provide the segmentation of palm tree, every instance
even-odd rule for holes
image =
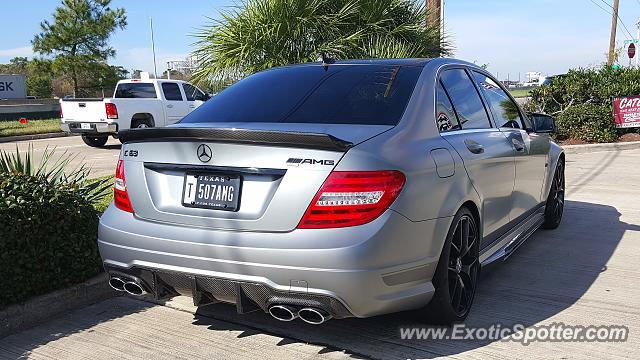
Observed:
[[[320,53],[324,53],[336,59],[421,57],[434,57],[449,53],[450,47],[441,35],[437,24],[426,24],[426,13],[423,1],[403,0],[243,0],[242,2],[222,12],[220,20],[214,20],[196,34],[197,40],[194,54],[199,60],[199,68],[195,71],[193,80],[219,89],[245,76],[271,67],[317,60]]]

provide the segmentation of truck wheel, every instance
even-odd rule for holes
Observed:
[[[108,136],[98,136],[82,135],[82,139],[86,145],[93,147],[102,147],[106,144],[108,140]]]
[[[149,120],[145,119],[135,119],[132,121],[131,128],[146,128],[153,127]]]

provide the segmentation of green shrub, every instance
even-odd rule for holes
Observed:
[[[84,166],[67,172],[68,165],[72,158],[65,153],[56,161],[51,160],[54,152],[47,149],[39,166],[34,166],[31,147],[24,157],[17,151],[13,155],[0,151],[0,275],[0,307],[23,301],[32,296],[48,292],[81,282],[97,274],[102,270],[96,242],[99,213],[92,205],[103,197],[108,187],[103,180],[89,184],[86,180],[89,171]]]
[[[617,131],[612,120],[612,111],[611,107],[603,105],[587,104],[581,104],[570,107],[558,115],[557,120],[557,136],[559,140],[571,138],[588,142],[614,142],[618,137]]]
[[[556,116],[558,120],[558,139],[571,138],[591,142],[609,142],[616,141],[622,134],[638,131],[634,129],[615,129],[612,115],[613,99],[617,97],[640,95],[640,69],[626,68],[615,70],[608,67],[603,67],[596,69],[578,69],[570,70],[566,77],[556,78],[551,84],[532,90],[530,95],[531,99],[527,105],[527,110],[534,112],[542,112]]]

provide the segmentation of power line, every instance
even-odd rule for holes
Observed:
[[[622,20],[618,14],[617,18],[620,23],[623,27],[631,39],[633,36],[629,30],[626,25]],[[614,9],[613,6],[606,1],[604,0],[600,0],[602,3],[608,6],[613,10]],[[635,0],[638,1],[640,5],[640,0]],[[611,13],[608,14],[612,15]]]
[[[622,20],[618,14],[617,19],[623,27],[626,32],[629,36],[629,37],[633,39],[634,37],[628,29],[626,25]],[[589,0],[589,1],[602,10],[608,14],[612,16],[613,14],[612,12],[606,9],[599,4],[597,3],[593,0]],[[599,0],[602,2],[613,9],[613,6],[609,4],[603,0]],[[639,2],[640,4],[640,0],[636,0]]]
[[[612,9],[613,9],[613,6],[604,0],[600,0],[601,2],[608,6]]]
[[[612,13],[608,10],[604,8],[599,4],[597,3],[593,0],[589,0],[590,2],[605,12],[610,15],[612,15]],[[640,1],[640,0],[637,0],[639,1]]]
[[[618,16],[618,20],[622,25],[626,32],[632,40],[634,37],[631,33],[627,27],[621,19],[619,15]]]

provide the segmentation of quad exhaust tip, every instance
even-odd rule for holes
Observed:
[[[294,307],[286,305],[276,305],[269,307],[268,311],[269,311],[270,315],[276,319],[282,321],[291,321],[295,320],[298,316],[297,311]]]
[[[109,286],[117,291],[123,291],[131,295],[137,296],[141,296],[147,294],[147,292],[139,279],[133,278],[126,278],[114,276],[109,279]]]
[[[124,284],[124,290],[128,293],[132,295],[139,296],[144,295],[147,293],[144,289],[138,282],[134,281],[129,281]]]
[[[326,312],[322,310],[313,308],[302,308],[298,313],[299,318],[307,323],[315,325],[319,325],[331,319],[333,317]]]
[[[125,291],[124,289],[125,281],[118,277],[111,277],[108,282],[110,287],[117,291]]]
[[[276,319],[282,321],[292,321],[299,317],[303,321],[310,324],[317,325],[324,323],[332,318],[330,314],[323,310],[315,308],[303,308],[299,310],[293,306],[285,305],[275,305],[268,308],[268,310],[270,315]]]

